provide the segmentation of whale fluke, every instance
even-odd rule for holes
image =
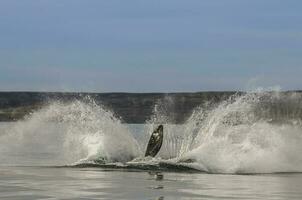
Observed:
[[[154,157],[155,157],[160,150],[163,142],[163,125],[159,125],[153,132],[149,140],[145,154],[145,157],[149,156]]]

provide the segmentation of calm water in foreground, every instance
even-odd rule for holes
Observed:
[[[147,172],[111,170],[107,170],[95,168],[62,168],[40,167],[0,167],[0,199],[10,199],[14,200],[19,199],[267,199],[302,199],[302,174],[278,174],[256,175],[230,175],[208,174],[172,173],[173,172],[163,173],[163,178],[160,180]]]

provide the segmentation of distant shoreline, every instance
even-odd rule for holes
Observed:
[[[208,101],[217,102],[224,100],[237,93],[240,95],[246,93],[239,91],[222,91],[218,92],[214,91],[202,92],[183,92],[161,93],[138,93],[116,92],[111,93],[69,92],[19,92],[13,91],[11,92],[5,91],[0,93],[0,121],[16,121],[22,119],[31,112],[33,112],[54,101],[70,102],[76,100],[84,100],[88,96],[92,98],[96,103],[104,106],[113,112],[116,116],[120,117],[122,122],[127,123],[143,123],[151,117],[155,105],[159,103],[166,104],[169,106],[169,114],[171,117],[171,123],[183,123],[190,115],[193,109]],[[295,91],[284,91],[281,93],[302,92],[297,90]]]

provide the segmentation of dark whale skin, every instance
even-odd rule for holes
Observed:
[[[145,154],[145,157],[149,156],[151,157],[155,157],[160,150],[163,142],[163,125],[159,125],[153,132],[149,140]]]

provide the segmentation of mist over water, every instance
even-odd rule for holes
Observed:
[[[176,109],[173,105],[173,99],[168,96],[161,101],[155,106],[153,115],[142,125],[135,125],[123,124],[112,112],[88,98],[87,101],[75,101],[67,103],[54,102],[38,111],[34,112],[23,121],[1,124],[0,147],[0,153],[1,165],[61,165],[72,165],[80,163],[126,163],[133,160],[137,162],[168,162],[176,166],[180,165],[210,173],[264,173],[287,172],[302,172],[302,159],[300,155],[302,151],[302,97],[300,93],[262,92],[254,92],[243,95],[235,95],[225,101],[219,103],[211,102],[201,102],[200,107],[196,108],[184,124],[179,125],[169,124],[171,109]],[[143,158],[144,153],[150,134],[158,124],[164,124],[164,140],[162,148],[156,158],[147,160]]]

